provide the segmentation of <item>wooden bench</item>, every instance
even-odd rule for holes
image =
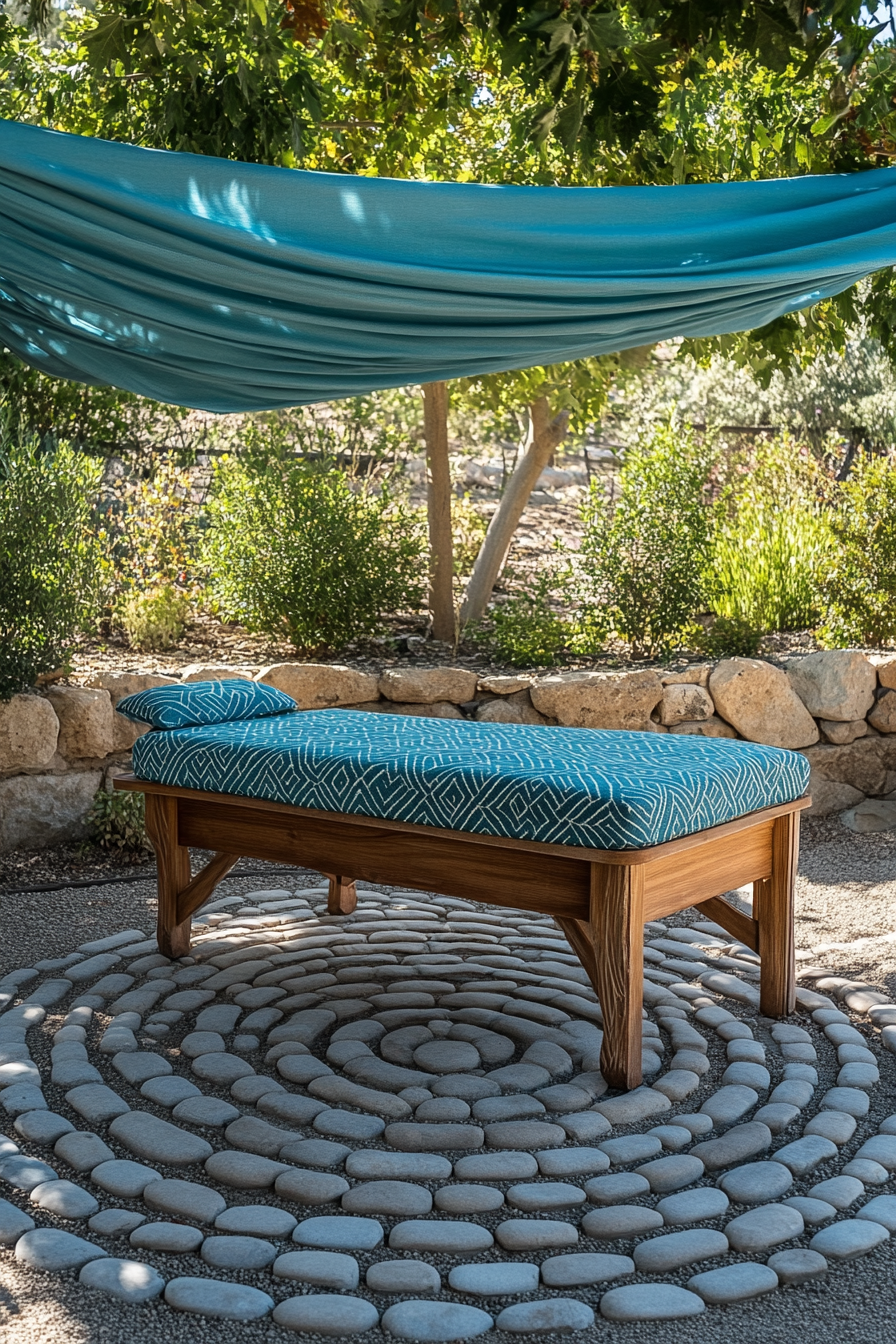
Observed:
[[[769,807],[694,834],[640,850],[606,851],[517,840],[297,807],[285,804],[152,783],[130,775],[117,778],[114,787],[146,794],[146,828],[156,853],[158,872],[158,945],[169,958],[186,955],[190,950],[191,918],[241,856],[313,868],[329,876],[328,912],[349,915],[356,906],[356,879],[422,889],[496,905],[533,910],[553,917],[578,955],[598,995],[604,1019],[601,1071],[611,1088],[629,1089],[641,1084],[643,923],[694,906],[761,956],[760,1008],[768,1017],[786,1017],[795,1007],[793,899],[799,840],[799,812],[811,802],[808,797]],[[736,909],[721,894],[752,882],[754,894],[752,918]],[[194,878],[191,874],[189,847],[214,851],[214,856]]]

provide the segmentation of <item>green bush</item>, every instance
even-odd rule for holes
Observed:
[[[89,839],[96,845],[108,851],[128,852],[136,854],[149,852],[150,846],[145,830],[145,814],[144,797],[142,793],[121,791],[115,792],[101,788],[95,796],[87,818],[89,826]]]
[[[177,643],[184,631],[190,612],[189,601],[170,584],[163,584],[144,592],[133,591],[123,603],[120,610],[122,624],[131,644],[140,650],[155,651],[166,649]]]
[[[763,632],[745,619],[721,616],[716,618],[707,629],[697,628],[690,641],[696,651],[703,653],[714,659],[734,657],[755,657],[759,650]]]
[[[210,573],[210,592],[222,613],[272,637],[289,640],[300,653],[319,655],[378,632],[387,613],[419,607],[424,591],[424,539],[418,517],[385,489],[378,496],[354,483],[340,470],[313,467],[292,459],[263,464],[255,460],[224,459],[219,467],[208,506],[204,556]]]
[[[834,542],[820,570],[819,585],[825,608],[823,636],[831,644],[886,645],[896,641],[896,465],[890,458],[861,456],[857,459],[851,477],[837,486],[829,521]]]
[[[42,451],[34,440],[18,440],[7,433],[0,438],[0,701],[35,684],[37,676],[65,664],[74,639],[96,613],[100,560],[94,529],[94,502],[101,475],[101,467],[64,444]]]
[[[713,444],[696,438],[692,431],[669,424],[658,428],[636,448],[628,451],[619,476],[616,499],[608,499],[595,481],[582,513],[585,525],[579,560],[585,625],[596,633],[610,632],[628,643],[634,656],[654,656],[670,646],[697,614],[706,609],[708,568],[717,512],[709,497],[709,481],[717,458]]]
[[[575,635],[575,625],[556,614],[551,604],[552,589],[556,587],[558,576],[551,573],[540,574],[529,590],[515,592],[504,602],[490,610],[491,631],[486,632],[484,628],[478,638],[489,645],[510,665],[519,667],[544,666],[553,663]]]

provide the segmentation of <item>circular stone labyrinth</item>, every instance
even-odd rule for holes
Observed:
[[[78,1276],[95,1290],[134,1303],[160,1297],[173,1310],[232,1321],[272,1317],[287,1330],[313,1335],[351,1335],[379,1327],[394,1338],[428,1341],[587,1330],[598,1315],[615,1322],[680,1319],[837,1272],[837,1262],[874,1252],[896,1229],[896,1115],[872,1124],[869,1103],[878,1080],[878,1050],[896,1030],[896,1009],[876,991],[814,971],[816,990],[799,989],[799,1015],[784,1024],[758,1016],[758,957],[711,923],[646,926],[643,1087],[611,1096],[599,1072],[602,1013],[584,972],[550,919],[416,892],[362,890],[354,916],[328,917],[324,888],[213,900],[194,924],[193,955],[171,963],[139,930],[129,930],[8,976],[0,985],[0,1104],[8,1122],[0,1141],[0,1242],[25,1267]]]

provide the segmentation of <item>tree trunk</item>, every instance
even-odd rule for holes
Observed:
[[[485,610],[496,582],[503,568],[515,531],[539,476],[565,435],[568,424],[568,413],[564,411],[551,420],[547,397],[540,397],[529,406],[530,423],[524,452],[507,485],[498,507],[492,518],[467,587],[460,613],[461,625],[480,618]]]
[[[448,395],[445,381],[423,385],[424,407],[424,425],[428,473],[427,478],[427,503],[430,549],[430,604],[433,638],[442,642],[455,644],[456,628],[453,593],[453,545],[451,515],[451,488],[447,427]]]

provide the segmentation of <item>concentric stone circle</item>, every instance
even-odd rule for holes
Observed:
[[[599,1071],[602,1013],[584,971],[550,918],[417,892],[364,889],[352,917],[327,916],[325,887],[304,887],[213,899],[194,923],[193,955],[170,963],[142,930],[127,930],[8,976],[0,985],[0,1244],[23,1265],[46,1272],[77,1271],[83,1285],[132,1303],[162,1298],[170,1310],[246,1321],[270,1315],[285,1331],[326,1336],[381,1330],[400,1339],[439,1340],[588,1330],[599,1316],[617,1322],[687,1317],[836,1272],[838,1262],[873,1253],[896,1229],[896,1116],[871,1119],[881,1048],[893,1049],[896,1007],[869,987],[809,969],[794,1018],[774,1023],[758,1015],[758,957],[712,923],[645,926],[644,1086],[628,1094],[610,1094]]]

